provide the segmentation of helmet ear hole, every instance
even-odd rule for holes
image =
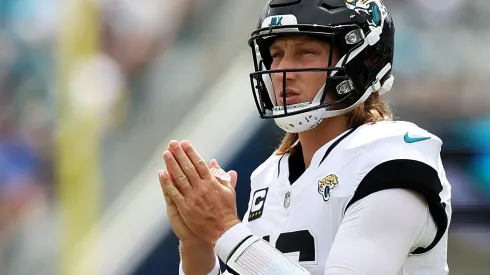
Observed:
[[[342,95],[338,93],[336,88],[337,86],[341,81],[338,79],[328,79],[326,85],[325,89],[325,93],[327,93],[327,95],[330,91],[336,100],[338,100],[342,98]],[[343,72],[339,72],[335,75],[338,76],[344,76],[344,74]]]

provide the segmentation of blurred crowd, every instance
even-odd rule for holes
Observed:
[[[0,0],[0,273],[8,258],[8,250],[4,249],[9,247],[18,222],[25,216],[34,213],[33,208],[39,208],[43,204],[51,204],[55,196],[57,139],[57,93],[58,83],[57,64],[59,60],[60,32],[70,1],[52,0]],[[145,67],[157,56],[162,54],[177,38],[181,29],[211,8],[207,1],[175,0],[94,0],[94,4],[100,15],[99,22],[95,27],[98,34],[99,46],[97,51],[82,64],[78,79],[89,81],[94,77],[101,77],[100,84],[104,93],[98,98],[107,102],[92,107],[105,109],[96,111],[104,115],[104,131],[115,133],[124,127],[128,118],[138,112],[138,103],[146,95],[140,90],[131,88],[141,74],[145,74]]]
[[[447,0],[438,2],[422,0],[384,0],[393,13],[397,23],[396,86],[389,100],[394,102],[395,113],[407,119],[411,119],[442,136],[453,159],[448,170],[463,183],[473,182],[479,187],[465,200],[490,201],[490,91],[490,53],[487,49],[490,45],[490,0]],[[2,0],[0,4],[0,268],[2,264],[2,247],[7,247],[15,225],[37,203],[50,203],[55,195],[56,124],[57,120],[56,96],[59,32],[65,10],[61,0]],[[148,73],[147,67],[150,62],[170,48],[188,24],[197,22],[210,13],[220,1],[172,0],[93,0],[100,12],[99,49],[85,65],[91,75],[103,76],[102,87],[107,104],[100,105],[108,133],[117,133],[132,116],[144,111],[144,106],[137,105],[147,96],[136,84],[142,75]],[[464,162],[466,166],[462,168],[457,166]],[[486,190],[482,194],[477,190]]]

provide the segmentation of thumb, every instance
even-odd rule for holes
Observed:
[[[237,182],[237,172],[233,170],[226,172],[219,166],[218,162],[214,159],[213,158],[210,162],[210,169],[213,175],[221,182],[221,181],[225,182],[229,182],[233,189],[235,189]],[[227,176],[224,175],[228,174],[227,175]]]
[[[213,159],[210,161],[210,168],[220,168],[219,164],[218,164],[217,160]]]
[[[231,171],[226,172],[230,175],[231,179],[230,183],[234,189],[235,189],[237,182],[237,172],[233,170],[229,170]]]

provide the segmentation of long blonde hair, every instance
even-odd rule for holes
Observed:
[[[358,126],[369,123],[375,123],[381,121],[388,121],[393,120],[393,116],[391,110],[385,102],[381,100],[378,91],[369,96],[367,100],[362,104],[351,112],[347,114],[349,121],[349,128],[357,127]],[[294,144],[298,141],[299,137],[298,133],[287,133],[283,138],[275,154],[278,155],[283,155],[288,153],[292,153],[293,148]]]

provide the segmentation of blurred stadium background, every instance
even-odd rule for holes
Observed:
[[[225,168],[238,170],[239,175],[238,194],[239,212],[243,216],[249,196],[248,178],[252,170],[272,152],[282,134],[272,121],[259,121],[249,86],[248,74],[252,69],[250,50],[246,43],[265,1],[196,0],[2,0],[0,7],[0,275],[65,275],[80,274],[129,275],[178,274],[177,242],[167,223],[164,202],[156,175],[163,166],[161,154],[170,139],[189,139],[206,159],[217,158]],[[451,226],[449,260],[452,274],[489,275],[490,269],[490,74],[490,0],[447,0],[443,1],[409,0],[384,0],[395,17],[397,30],[394,90],[387,96],[397,117],[414,122],[440,136],[444,140],[443,157],[448,176],[452,184],[455,212]]]

